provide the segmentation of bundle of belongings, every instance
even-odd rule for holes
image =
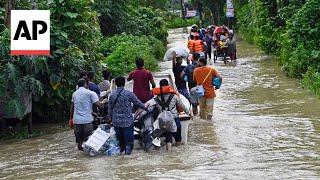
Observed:
[[[104,155],[111,156],[116,156],[120,155],[120,151],[119,142],[116,137],[116,133],[114,129],[111,125],[107,124],[101,124],[93,133],[88,139],[86,142],[84,142],[82,146],[84,150],[85,154],[89,155],[90,156]]]

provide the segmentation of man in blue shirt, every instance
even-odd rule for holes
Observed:
[[[87,77],[89,81],[88,86],[89,90],[94,91],[98,96],[100,99],[100,89],[98,85],[97,85],[93,82],[95,78],[95,73],[91,71],[87,74]]]
[[[198,113],[198,99],[194,96],[191,94],[190,90],[197,85],[194,81],[193,78],[193,73],[195,68],[198,67],[198,59],[200,58],[200,54],[198,53],[193,53],[191,65],[188,61],[188,63],[187,67],[185,67],[180,76],[182,77],[180,78],[184,78],[184,76],[187,76],[188,87],[189,89],[191,102],[193,109],[193,115],[197,115]]]
[[[125,83],[125,78],[122,76],[118,76],[120,77],[115,78],[115,84],[117,85],[117,89],[113,92],[111,94],[109,98],[108,107],[108,113],[109,117],[112,122],[116,132],[116,137],[118,138],[120,147],[121,148],[121,152],[125,151],[125,154],[130,155],[133,147],[134,139],[134,129],[132,108],[132,104],[142,109],[147,109],[144,105],[136,96],[133,92],[128,91],[124,89]]]
[[[80,79],[78,82],[78,89],[73,93],[72,98],[72,102],[70,112],[70,119],[73,119],[74,123],[74,132],[76,137],[76,141],[78,144],[78,148],[79,150],[83,150],[82,145],[82,143],[86,141],[88,137],[92,134],[93,129],[92,120],[93,122],[92,110],[92,106],[94,105],[99,106],[103,106],[104,103],[106,103],[106,100],[100,102],[98,97],[96,93],[87,89],[88,85],[87,81],[84,79]]]

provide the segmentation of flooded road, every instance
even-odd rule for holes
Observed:
[[[17,142],[6,142],[0,144],[0,179],[73,179],[77,178],[84,179],[320,179],[320,100],[310,94],[299,85],[298,81],[285,77],[278,66],[276,61],[266,56],[253,46],[239,40],[237,45],[238,59],[236,63],[229,63],[225,66],[222,61],[218,61],[215,66],[224,78],[224,82],[215,101],[214,117],[212,121],[201,120],[197,117],[190,123],[188,144],[180,147],[174,147],[171,152],[164,151],[147,153],[135,150],[131,156],[108,157],[104,156],[91,158],[77,151],[72,130]],[[170,42],[177,44],[186,43],[186,36],[181,29],[170,31]],[[170,61],[160,64],[163,70],[170,68]]]

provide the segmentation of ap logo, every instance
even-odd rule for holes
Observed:
[[[11,13],[11,55],[50,55],[50,10],[12,10]]]

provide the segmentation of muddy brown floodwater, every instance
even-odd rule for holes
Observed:
[[[171,152],[164,151],[147,153],[136,149],[131,156],[107,157],[106,156],[90,158],[76,150],[73,134],[72,130],[21,141],[0,143],[0,179],[105,179],[320,179],[320,101],[301,87],[298,81],[285,77],[278,66],[277,61],[266,56],[255,47],[244,42],[239,39],[237,46],[238,50],[238,59],[236,63],[228,63],[224,65],[223,61],[218,61],[215,66],[224,78],[224,83],[218,93],[215,104],[213,121],[206,121],[196,118],[190,123],[188,144],[180,147],[174,147]],[[169,45],[185,44],[187,36],[181,28],[169,31]],[[170,69],[170,62],[165,62],[161,64],[162,70]]]

